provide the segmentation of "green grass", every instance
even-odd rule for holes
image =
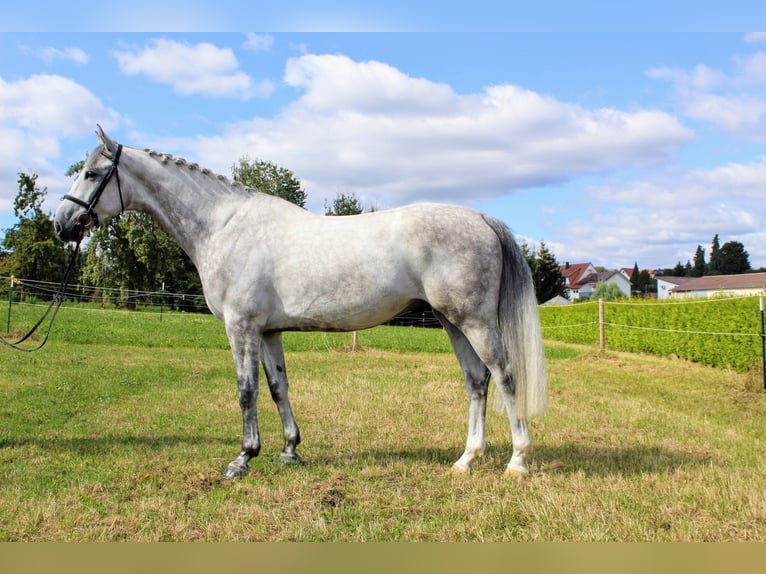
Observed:
[[[285,334],[292,399],[304,441],[299,450],[307,463],[297,468],[278,464],[282,427],[267,392],[261,394],[259,413],[264,447],[246,479],[225,481],[221,471],[238,450],[241,428],[232,361],[221,323],[209,316],[166,314],[162,316],[63,309],[47,346],[39,353],[23,354],[0,348],[0,541],[210,540],[307,541],[677,541],[766,540],[766,397],[752,376],[675,360],[613,352],[599,353],[590,347],[548,341],[546,348],[551,390],[551,412],[530,424],[535,446],[529,479],[521,483],[501,477],[511,449],[506,420],[488,412],[488,451],[471,476],[451,477],[447,471],[463,450],[468,408],[458,366],[442,331],[410,328],[378,328],[360,333],[363,352],[346,352],[351,334]],[[40,309],[18,307],[16,331]]]

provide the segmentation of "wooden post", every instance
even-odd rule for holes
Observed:
[[[600,298],[598,302],[599,306],[599,331],[600,349],[602,352],[605,351],[605,336],[604,299]]]
[[[13,290],[15,279],[13,275],[11,275],[10,279],[9,302],[8,310],[7,327],[7,333],[10,334],[11,322],[12,309],[13,297]]]
[[[161,291],[160,314],[160,321],[161,323],[163,319],[164,301],[164,297],[165,285],[164,281],[162,282]]]
[[[762,366],[763,388],[766,392],[766,334],[764,318],[764,299],[761,295],[759,299],[760,313],[761,334],[762,360]]]

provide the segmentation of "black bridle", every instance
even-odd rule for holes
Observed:
[[[62,200],[69,200],[86,209],[86,211],[77,217],[77,225],[80,229],[80,236],[91,227],[99,227],[98,217],[94,209],[102,194],[113,176],[116,178],[121,208],[121,212],[124,211],[124,205],[118,169],[118,167],[123,145],[117,144],[116,150],[113,156],[111,165],[97,187],[91,194],[88,200],[84,201],[76,197],[69,195],[64,195]],[[83,175],[87,176],[88,172]]]
[[[110,166],[99,184],[93,192],[87,202],[69,195],[65,195],[62,200],[69,200],[85,208],[87,210],[78,216],[76,226],[79,230],[75,247],[73,251],[64,277],[49,306],[43,315],[26,335],[14,342],[11,342],[0,336],[0,344],[19,351],[30,352],[39,350],[46,344],[56,316],[64,300],[71,275],[76,265],[77,259],[85,232],[92,227],[98,227],[99,221],[94,209],[102,194],[112,177],[116,178],[121,208],[121,212],[125,210],[118,170],[118,165],[122,150],[122,145],[118,144]],[[32,336],[43,323],[52,310],[53,312],[44,337],[42,341],[38,346],[30,348],[19,346]]]

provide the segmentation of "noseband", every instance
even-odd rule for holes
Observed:
[[[76,197],[69,195],[64,195],[62,200],[69,200],[85,208],[87,210],[78,216],[77,220],[77,224],[81,229],[83,233],[92,226],[99,227],[99,221],[94,209],[102,194],[112,177],[116,177],[117,184],[121,207],[121,212],[124,211],[124,205],[118,169],[118,166],[123,146],[117,143],[117,147],[108,170],[88,200],[84,201]]]

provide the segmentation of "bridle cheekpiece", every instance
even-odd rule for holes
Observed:
[[[124,210],[124,205],[118,169],[118,167],[123,145],[117,144],[116,150],[112,158],[112,162],[106,173],[96,188],[91,194],[88,200],[84,201],[76,197],[69,195],[64,195],[62,200],[69,200],[85,208],[87,210],[78,216],[77,221],[77,226],[80,227],[83,233],[92,227],[99,227],[99,221],[94,209],[103,192],[113,176],[117,177],[116,178],[122,213]]]

